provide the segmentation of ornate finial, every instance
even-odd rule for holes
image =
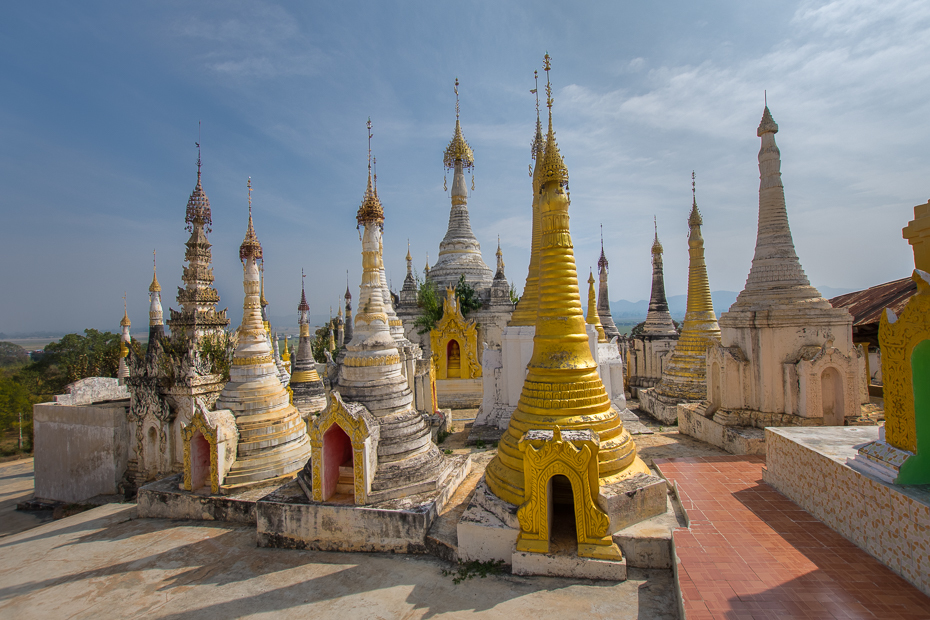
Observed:
[[[197,162],[198,170],[198,181],[201,176],[201,122],[199,119],[198,124],[198,141],[195,143],[198,149],[198,158]]]
[[[659,240],[657,233],[657,219],[654,215],[654,223],[655,233],[654,242],[652,248],[652,252],[654,255],[663,253],[663,248]]]
[[[474,166],[474,155],[471,148],[465,139],[462,132],[459,118],[460,114],[459,95],[458,90],[459,82],[456,77],[454,91],[456,95],[456,122],[453,137],[444,152],[443,160],[444,168],[449,169],[454,169],[457,163],[461,165],[464,170],[473,170]],[[446,187],[444,178],[444,192]]]
[[[566,186],[568,182],[568,172],[558,148],[553,127],[552,112],[553,99],[549,72],[551,68],[551,59],[547,52],[544,58],[544,66],[547,82],[546,88],[547,98],[547,106],[549,110],[549,127],[541,170],[541,182],[556,181]]]
[[[126,292],[125,291],[123,296],[124,306],[124,317],[121,319],[120,324],[121,326],[128,327],[130,326],[130,321],[128,315],[126,296]]]
[[[760,137],[766,133],[778,133],[778,127],[773,118],[767,105],[767,99],[766,101],[762,118],[760,124],[757,130],[757,136]]]
[[[535,87],[530,92],[535,95],[536,103],[537,118],[539,118],[540,114],[539,102],[538,91],[538,70],[534,70],[534,79]]]
[[[197,173],[197,181],[195,187],[190,196],[186,207],[185,224],[185,229],[189,232],[193,232],[195,226],[203,226],[205,233],[210,233],[212,224],[210,203],[202,187],[201,180],[201,147],[199,139],[199,129],[198,131],[198,141],[194,144],[198,148]]]
[[[250,176],[247,183],[249,210],[249,216],[247,230],[244,240],[240,246],[240,260],[245,261],[249,258],[253,258],[257,261],[262,260],[262,249],[254,230],[252,215],[251,193],[252,189]]]
[[[160,284],[158,283],[157,276],[157,271],[156,252],[153,248],[153,280],[149,288],[150,293],[156,292],[160,292],[161,290]]]
[[[406,256],[406,260],[408,264],[408,265],[412,262],[412,258],[410,250],[410,242],[408,237],[408,251]]]
[[[693,228],[702,225],[702,218],[698,209],[696,202],[695,172],[692,170],[692,183],[693,203],[691,212],[688,219],[689,228]]]
[[[371,141],[373,134],[371,130],[372,124],[369,116],[369,118],[366,125],[369,145],[368,150],[368,184],[361,204],[357,212],[357,228],[369,223],[383,225],[384,217],[383,208],[377,195],[376,186],[376,171],[373,176],[373,171],[376,161],[372,156]]]

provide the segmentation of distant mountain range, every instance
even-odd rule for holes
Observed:
[[[634,302],[626,300],[611,301],[611,313],[614,319],[631,320],[644,320],[648,311],[649,300],[642,300]],[[738,293],[731,291],[713,291],[711,295],[715,313],[719,315],[727,311],[736,300]],[[686,311],[687,295],[675,295],[667,298],[670,315],[677,320],[683,319]],[[837,288],[823,286],[817,288],[824,297],[828,299],[846,293],[853,292],[853,289]]]

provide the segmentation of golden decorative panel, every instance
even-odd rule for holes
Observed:
[[[244,357],[234,357],[232,363],[237,366],[252,365],[256,365],[268,363],[273,363],[273,357],[269,354],[265,354],[263,355]]]
[[[386,356],[364,357],[351,357],[347,356],[343,362],[345,366],[356,367],[382,366],[396,364],[400,364],[400,355],[395,353]]]
[[[443,316],[430,333],[430,343],[433,361],[437,368],[437,379],[473,379],[482,377],[481,366],[478,357],[478,345],[477,324],[464,318],[452,287],[447,287]],[[453,340],[456,344],[451,347],[459,352],[459,376],[450,376],[448,351]]]
[[[312,449],[311,463],[312,473],[312,490],[313,500],[320,502],[325,501],[323,497],[322,470],[324,462],[323,453],[323,436],[335,423],[349,436],[353,452],[354,504],[361,505],[367,503],[366,473],[369,465],[366,455],[366,442],[374,432],[376,441],[379,431],[375,421],[364,407],[356,404],[352,411],[347,407],[338,392],[332,392],[327,408],[316,417],[311,424],[308,433]],[[376,445],[372,445],[371,450],[377,450]]]
[[[595,432],[588,429],[563,432],[557,425],[551,430],[529,430],[517,444],[523,454],[525,501],[517,510],[520,532],[516,545],[517,551],[541,553],[548,553],[550,540],[551,490],[550,480],[557,475],[565,476],[571,484],[579,556],[619,560],[622,556],[608,532],[610,523],[609,516],[595,503],[599,488],[598,465],[599,439]]]
[[[201,412],[197,410],[188,425],[182,428],[183,457],[184,469],[184,489],[192,492],[191,442],[196,431],[200,432],[208,442],[210,447],[210,475],[211,493],[215,494],[219,493],[219,468],[216,431],[208,426]]]

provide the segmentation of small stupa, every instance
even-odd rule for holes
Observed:
[[[326,404],[326,398],[324,385],[316,369],[312,348],[312,342],[310,330],[310,308],[306,298],[303,281],[304,277],[302,271],[302,284],[301,297],[298,307],[299,341],[294,358],[290,380],[290,385],[293,395],[293,403],[300,412],[301,416],[305,418],[322,410]]]
[[[598,315],[608,340],[612,340],[621,336],[619,330],[616,326],[612,317],[610,307],[608,285],[609,263],[605,254],[603,240],[603,226],[601,226],[601,252],[597,263],[599,275],[599,284],[597,306]]]
[[[678,342],[667,362],[660,381],[656,387],[639,391],[640,407],[662,422],[674,424],[677,420],[677,404],[684,402],[698,402],[706,399],[706,356],[708,347],[720,342],[720,330],[713,307],[704,255],[704,242],[701,233],[702,218],[697,206],[694,176],[692,172],[693,204],[688,220],[690,231],[688,241],[690,258],[687,303],[687,308]]]
[[[124,317],[120,320],[121,331],[119,357],[118,370],[117,376],[121,383],[129,377],[130,373],[127,361],[127,357],[129,352],[130,336],[130,328],[131,324],[127,311],[125,295],[124,296]]]
[[[239,253],[243,268],[244,301],[242,323],[238,330],[238,340],[230,368],[230,380],[223,389],[216,403],[215,410],[227,409],[233,413],[239,434],[236,458],[222,485],[224,491],[275,480],[283,480],[295,476],[310,458],[310,445],[305,424],[298,411],[289,401],[289,395],[278,376],[270,342],[261,314],[261,291],[259,261],[263,260],[262,248],[255,233],[252,217],[251,182],[249,178],[249,217],[247,231]]]
[[[679,335],[670,314],[664,284],[663,247],[658,237],[657,222],[654,221],[655,235],[651,250],[653,271],[651,292],[647,315],[641,332],[631,337],[631,363],[628,371],[631,390],[638,397],[639,390],[656,385],[660,380],[668,357],[676,345]]]
[[[147,359],[153,356],[156,348],[155,343],[164,339],[165,335],[163,312],[161,301],[161,287],[157,278],[157,265],[155,261],[155,252],[153,249],[153,279],[149,289],[149,300],[150,304],[149,311],[149,337],[146,355]]]

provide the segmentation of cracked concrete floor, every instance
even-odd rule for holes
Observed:
[[[256,548],[254,527],[215,522],[173,521],[135,518],[135,506],[111,504],[0,539],[0,618],[170,618],[295,617],[344,618],[387,618],[560,617],[677,619],[671,571],[630,570],[630,580],[620,583],[499,575],[472,578],[457,585],[441,571],[451,566],[433,557],[378,554],[332,553]]]

